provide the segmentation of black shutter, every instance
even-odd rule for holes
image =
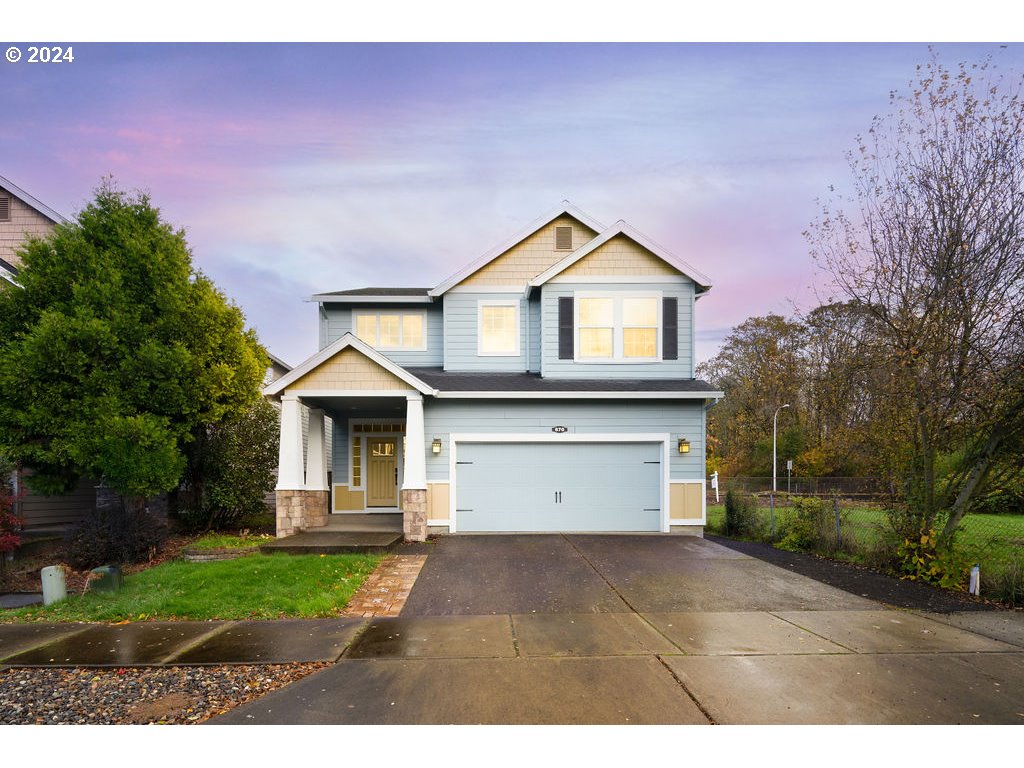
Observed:
[[[665,297],[663,301],[663,318],[662,329],[663,347],[662,360],[678,360],[678,299],[674,297]]]
[[[570,297],[558,297],[558,321],[559,337],[558,358],[564,360],[572,360],[574,356],[574,298]]]

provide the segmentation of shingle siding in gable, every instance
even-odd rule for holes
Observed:
[[[54,223],[5,190],[0,187],[0,196],[10,197],[10,221],[0,221],[0,258],[17,267],[21,265],[21,259],[15,255],[16,250],[25,242],[26,234],[39,237],[45,237],[53,231]]]
[[[459,286],[478,288],[485,291],[488,287],[525,284],[531,279],[567,256],[567,250],[556,249],[555,235],[556,227],[571,226],[573,230],[573,249],[578,248],[595,237],[597,233],[572,217],[566,215],[556,219],[465,279]]]

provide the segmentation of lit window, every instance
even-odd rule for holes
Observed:
[[[388,312],[374,313],[355,312],[355,330],[358,338],[376,348],[384,350],[426,350],[425,325],[425,315],[421,313]]]
[[[582,361],[657,360],[660,322],[660,296],[578,295],[576,303],[577,308],[576,323],[578,341],[576,359]]]
[[[488,303],[480,302],[479,307],[479,332],[478,351],[479,355],[504,356],[519,356],[519,302],[498,302]]]
[[[584,358],[612,358],[614,351],[613,339],[614,335],[614,302],[612,298],[602,297],[593,297],[589,298],[581,298],[579,304],[579,357]]]

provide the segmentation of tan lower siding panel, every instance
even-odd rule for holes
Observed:
[[[670,488],[670,520],[700,520],[703,515],[702,501],[703,495],[703,487],[701,483],[671,483]]]
[[[437,520],[448,519],[450,511],[449,502],[449,483],[428,483],[427,488],[427,518]]]
[[[363,490],[352,490],[346,485],[334,485],[334,511],[363,511],[365,508],[365,495]]]

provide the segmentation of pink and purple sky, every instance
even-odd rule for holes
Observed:
[[[929,55],[927,44],[92,44],[75,44],[73,63],[57,65],[0,62],[2,174],[65,216],[74,216],[104,175],[113,175],[121,188],[146,190],[170,222],[186,229],[196,265],[238,303],[270,352],[294,365],[317,351],[316,307],[305,300],[313,293],[366,286],[433,286],[566,198],[607,225],[622,218],[712,278],[714,289],[697,305],[698,360],[712,356],[731,327],[750,316],[814,306],[814,270],[802,233],[816,214],[816,199],[850,179],[844,156],[877,113],[887,112],[889,91],[903,88]],[[994,54],[1000,70],[1022,71],[1024,46],[946,43],[935,48],[947,65]]]

